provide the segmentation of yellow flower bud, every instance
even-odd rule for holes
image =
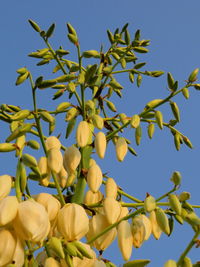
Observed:
[[[144,240],[148,240],[152,232],[152,226],[151,222],[148,217],[143,214],[140,214],[142,215],[138,215],[140,216],[145,228],[145,235]]]
[[[9,223],[16,217],[18,209],[18,205],[19,203],[16,197],[17,196],[8,196],[6,197],[0,201],[0,226],[3,226]]]
[[[128,148],[125,138],[121,137],[119,137],[117,141],[115,146],[116,150],[116,154],[118,161],[121,161],[119,162],[123,161],[125,156],[126,156],[128,149]]]
[[[103,159],[105,154],[107,144],[106,141],[106,137],[104,133],[102,132],[98,132],[96,135],[94,143],[96,152],[99,157]]]
[[[57,174],[57,178],[59,183],[62,188],[65,188],[67,182],[68,174],[64,167],[62,167],[61,171]]]
[[[101,232],[106,228],[109,226],[109,225],[105,216],[104,215],[99,213],[99,214],[94,215],[90,220],[89,225],[89,231],[87,234],[87,240],[89,240]],[[112,228],[112,229],[103,235],[101,236],[92,243],[92,247],[93,246],[98,250],[105,250],[114,240],[116,238],[117,232],[116,228]]]
[[[38,162],[38,167],[42,177],[40,180],[40,182],[43,186],[47,186],[49,185],[50,177],[51,179],[51,174],[50,170],[48,166],[47,159],[46,157],[41,157]]]
[[[87,183],[91,191],[94,192],[94,193],[98,191],[100,186],[101,186],[103,177],[102,176],[102,172],[100,168],[97,164],[95,164],[91,166],[88,171],[87,176]]]
[[[157,222],[156,217],[155,211],[154,210],[150,212],[149,217],[150,220],[152,225],[152,233],[156,240],[157,238],[157,241],[160,237],[162,233],[162,231]]]
[[[132,251],[133,238],[131,230],[131,227],[128,221],[121,221],[117,228],[118,238],[118,245],[122,254],[124,260],[127,261],[130,259]]]
[[[19,203],[17,216],[16,217],[13,222],[13,226],[15,230],[21,239],[30,241],[35,242],[42,242],[47,236],[50,229],[50,224],[47,212],[43,206],[32,199],[30,199],[23,202]]]
[[[154,197],[150,195],[149,196],[148,195],[144,201],[144,207],[146,212],[150,212],[156,208],[156,202]]]
[[[106,182],[105,190],[106,196],[107,197],[113,197],[115,200],[117,196],[117,192],[118,188],[113,178],[108,178]]]
[[[44,267],[60,267],[60,263],[52,257],[48,257],[45,261]]]
[[[105,261],[100,260],[100,262],[97,258],[94,262],[94,263],[93,267],[106,267],[107,265],[103,262]]]
[[[90,167],[95,164],[97,164],[95,160],[91,158],[89,161],[89,167]]]
[[[161,208],[157,208],[155,211],[156,217],[157,222],[162,231],[166,234],[169,235],[170,231],[169,222],[167,217],[165,213]]]
[[[47,156],[48,165],[49,169],[53,172],[58,173],[61,171],[63,164],[63,157],[61,151],[56,148],[53,148],[48,151],[48,158]]]
[[[137,216],[133,218],[131,227],[133,238],[133,246],[137,248],[139,248],[142,244],[144,240],[145,236],[145,227],[143,222],[139,216]]]
[[[79,164],[81,159],[81,154],[79,150],[74,146],[70,146],[72,147],[66,148],[64,155],[64,157],[63,161],[64,167],[68,173],[75,171]]]
[[[111,224],[115,223],[118,219],[120,215],[121,211],[121,206],[119,202],[113,198],[111,197],[106,197],[104,200],[103,204],[103,208],[104,210],[105,216],[109,224]]]
[[[78,126],[76,133],[76,138],[78,146],[83,147],[87,145],[90,133],[90,129],[88,123],[85,121],[81,121]]]
[[[15,261],[16,265],[17,266],[22,267],[24,262],[24,249],[21,242],[17,237],[14,231],[5,229],[1,229],[0,232],[0,241],[1,239],[0,246],[0,266],[6,266],[13,261]]]
[[[88,232],[89,226],[89,220],[85,211],[80,205],[73,203],[69,203],[71,204],[67,204],[59,211],[57,219],[57,224],[58,230],[67,241],[79,240],[80,239]]]
[[[86,193],[84,200],[84,202],[86,205],[90,205],[98,203],[103,199],[103,194],[99,191],[95,192],[95,193],[90,190],[89,189]]]
[[[47,212],[49,217],[49,220],[50,222],[54,220],[57,216],[59,209],[60,211],[61,206],[60,202],[54,197],[50,194],[46,193],[41,193],[36,196],[35,200],[42,205],[43,205]]]
[[[58,138],[54,136],[51,136],[47,138],[45,142],[46,147],[47,151],[53,148],[57,148],[59,150],[61,148],[61,144]]]
[[[0,176],[0,200],[1,200],[9,194],[11,190],[12,184],[12,180],[11,176],[7,175],[4,175]]]
[[[165,263],[164,267],[177,267],[177,265],[175,261],[173,260],[169,260]]]

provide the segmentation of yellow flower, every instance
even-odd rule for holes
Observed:
[[[6,197],[0,201],[0,226],[3,226],[9,223],[15,218],[17,214],[18,208],[19,203],[16,197],[17,196],[8,196]]]
[[[43,206],[32,199],[19,203],[17,215],[13,222],[13,226],[15,230],[18,234],[20,238],[26,240],[34,242],[42,242],[47,236],[49,232],[50,228],[50,224],[48,214]]]
[[[12,184],[12,180],[11,176],[7,175],[4,175],[0,176],[0,200],[1,200],[9,194],[11,190]]]
[[[80,240],[88,232],[89,226],[89,220],[85,211],[80,205],[74,203],[71,203],[64,205],[64,207],[59,211],[57,219],[57,226],[58,230],[61,234],[67,241]]]

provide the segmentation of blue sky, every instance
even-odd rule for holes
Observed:
[[[32,19],[38,23],[42,28],[47,29],[51,23],[56,22],[56,30],[51,42],[54,48],[61,45],[71,52],[69,58],[76,60],[75,48],[70,44],[66,37],[67,31],[65,22],[70,22],[78,32],[82,51],[92,49],[98,50],[103,43],[108,48],[106,29],[113,31],[128,22],[132,38],[137,29],[141,30],[142,39],[151,39],[150,52],[146,55],[142,55],[140,60],[148,63],[144,69],[151,70],[161,70],[172,73],[175,78],[180,81],[180,86],[183,86],[185,81],[192,70],[200,66],[200,56],[199,49],[200,45],[199,16],[200,2],[196,0],[186,1],[166,1],[154,0],[150,1],[118,0],[104,0],[100,1],[90,0],[79,0],[71,1],[63,0],[51,1],[43,0],[27,1],[23,0],[17,1],[6,0],[1,3],[0,16],[0,26],[1,40],[0,44],[1,56],[1,90],[0,103],[15,104],[27,109],[32,105],[31,92],[28,82],[19,87],[15,87],[16,69],[25,66],[32,72],[34,77],[44,74],[47,79],[53,77],[48,71],[50,67],[36,67],[37,60],[27,57],[28,53],[46,47],[37,34],[31,28],[27,20]],[[138,148],[134,142],[133,132],[129,128],[126,132],[127,137],[133,141],[133,146],[138,153],[138,158],[128,155],[123,163],[118,163],[113,155],[114,149],[110,143],[105,160],[97,160],[104,172],[109,171],[110,176],[114,177],[119,185],[130,193],[139,198],[144,199],[147,191],[155,197],[171,189],[172,185],[169,180],[173,171],[180,171],[183,178],[182,186],[178,192],[188,191],[192,194],[191,203],[199,204],[199,160],[200,156],[199,121],[199,110],[200,96],[199,92],[192,89],[190,100],[185,100],[182,95],[174,98],[181,110],[181,121],[177,128],[190,138],[194,146],[193,151],[183,145],[178,153],[175,149],[172,136],[167,129],[161,130],[157,128],[153,140],[149,140],[145,131],[145,126],[141,144]],[[161,266],[168,258],[177,259],[194,233],[186,223],[182,226],[175,224],[175,229],[170,239],[163,235],[160,241],[156,241],[152,238],[139,249],[133,249],[132,259],[147,258],[151,259],[150,267]],[[129,116],[141,112],[147,102],[156,98],[163,98],[168,96],[166,74],[159,78],[145,77],[140,89],[128,82],[127,76],[119,76],[119,80],[124,86],[124,100],[117,99],[116,106],[120,112],[126,112]],[[16,160],[10,155],[1,155],[1,174],[7,173],[14,175]],[[39,106],[51,109],[60,102],[51,103],[52,91],[39,92]],[[116,264],[123,263],[116,243],[104,254],[109,258]],[[1,131],[0,142],[4,142],[9,130],[0,122]],[[194,248],[189,255],[194,262],[200,260],[198,250]],[[161,107],[165,118],[169,118],[169,108]],[[59,124],[55,134],[65,130],[65,125]],[[70,145],[64,139],[63,133],[63,145]],[[33,187],[33,193],[37,192]]]

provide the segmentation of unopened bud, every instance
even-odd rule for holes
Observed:
[[[118,161],[120,161],[120,162],[124,160],[124,158],[126,155],[128,150],[128,146],[126,141],[125,138],[121,137],[119,137],[116,143],[115,149],[116,147],[116,153]]]
[[[131,227],[128,221],[122,221],[118,226],[117,230],[118,232],[118,245],[122,254],[124,260],[127,261],[131,256],[132,250],[133,238],[131,230]]]
[[[51,136],[47,138],[45,142],[46,147],[47,151],[53,148],[61,149],[59,148],[61,148],[61,144],[58,138],[54,136]]]
[[[173,260],[168,260],[164,265],[164,267],[177,267],[177,265],[175,261]]]
[[[117,191],[118,189],[117,185],[114,180],[113,178],[108,178],[106,182],[105,190],[106,196],[107,197],[111,197],[115,199],[116,199],[117,195]]]
[[[121,206],[119,202],[113,198],[111,197],[106,197],[104,200],[103,204],[103,208],[105,213],[105,216],[109,224],[111,224],[115,223],[118,219],[120,215],[121,210]]]
[[[150,195],[148,195],[144,201],[144,208],[146,212],[150,212],[154,210],[155,210],[156,206],[156,202],[154,197]]]
[[[168,235],[170,234],[170,230],[169,223],[168,219],[165,213],[161,208],[157,208],[155,211],[156,215],[156,219],[159,226],[164,233]]]
[[[81,154],[79,150],[74,146],[70,146],[72,147],[66,148],[64,155],[63,161],[64,167],[68,173],[75,171],[79,164],[81,159]]]
[[[63,158],[62,154],[60,150],[56,148],[53,148],[48,151],[48,155],[47,160],[49,169],[53,172],[58,173],[61,171],[63,164]]]
[[[103,177],[102,176],[102,172],[100,168],[97,164],[93,165],[89,168],[87,175],[87,183],[89,187],[92,192],[96,192],[98,191],[100,186],[101,186]]]
[[[76,137],[77,143],[79,147],[83,147],[87,145],[89,137],[90,131],[88,124],[86,121],[81,121],[78,126],[76,133]]]
[[[107,142],[106,141],[106,137],[104,133],[102,132],[98,132],[96,135],[94,145],[95,143],[95,149],[98,156],[103,159],[105,154]]]
[[[1,200],[7,196],[10,192],[12,187],[12,177],[8,175],[3,175],[1,176],[0,177],[0,200]]]

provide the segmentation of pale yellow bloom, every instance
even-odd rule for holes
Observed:
[[[70,203],[65,205],[64,206],[60,211],[59,211],[57,219],[57,224],[58,230],[64,238],[68,241],[79,240],[83,237],[85,236],[89,229],[89,220],[85,211],[80,205],[74,203]]]
[[[11,190],[12,184],[12,177],[8,175],[3,175],[1,176],[0,177],[0,200],[1,200],[9,194]]]
[[[58,138],[54,136],[50,136],[46,139],[45,143],[47,151],[53,148],[55,148],[59,150],[61,148],[61,144]]]
[[[15,229],[20,238],[26,240],[34,242],[42,242],[47,236],[50,229],[50,224],[48,214],[43,206],[32,199],[19,203],[17,215],[13,222],[13,226]]]
[[[17,214],[18,208],[19,203],[16,197],[17,196],[8,196],[6,197],[0,201],[0,226],[3,226],[9,223],[15,218]]]

